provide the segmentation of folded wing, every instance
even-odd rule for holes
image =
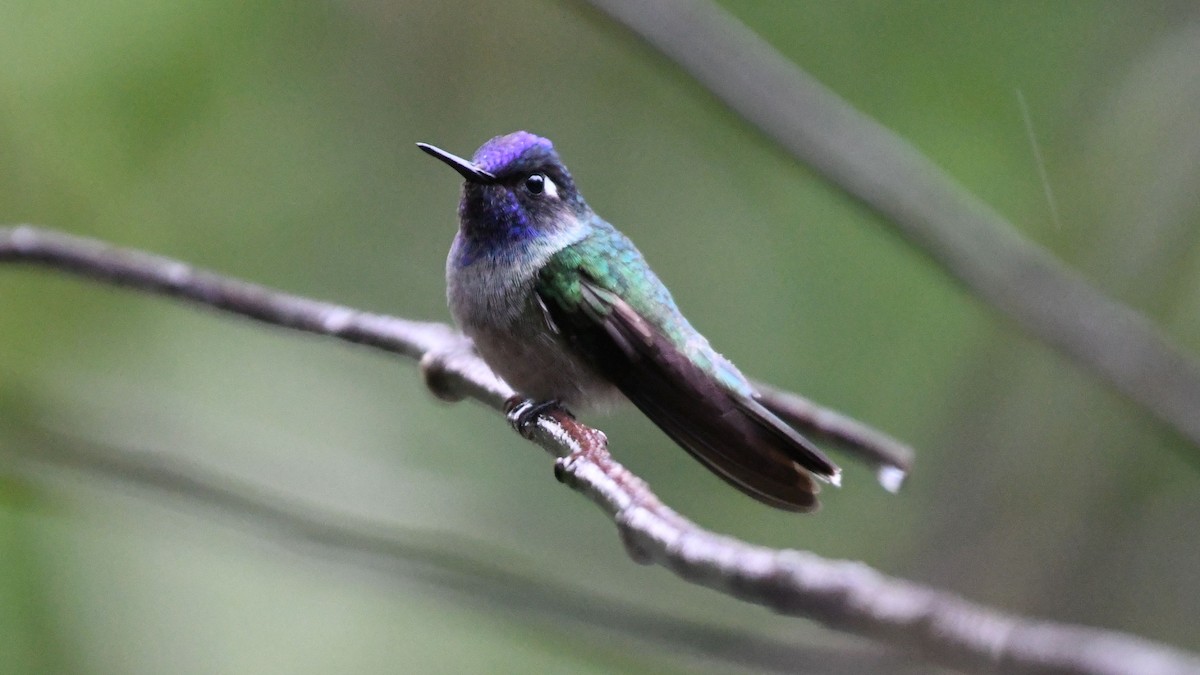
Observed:
[[[813,474],[836,483],[841,472],[819,449],[750,396],[731,391],[690,359],[681,349],[619,296],[581,274],[575,306],[566,306],[560,294],[538,292],[551,318],[563,336],[570,341],[650,419],[705,466],[744,493],[770,506],[791,511],[812,511],[819,507]]]

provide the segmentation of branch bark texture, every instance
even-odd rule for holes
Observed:
[[[590,635],[597,632],[644,644],[658,652],[667,651],[767,672],[794,673],[799,663],[814,671],[831,673],[926,672],[918,660],[903,665],[885,648],[852,649],[795,644],[713,624],[708,618],[683,618],[590,593],[532,570],[537,566],[501,550],[490,549],[482,542],[456,538],[447,534],[402,528],[388,523],[335,512],[178,458],[83,440],[18,422],[24,428],[0,453],[0,474],[14,471],[27,478],[42,479],[46,468],[78,472],[89,479],[112,480],[216,512],[304,554],[328,554],[386,572],[398,571],[444,589],[472,604],[489,606],[510,617],[514,612],[567,632],[579,629]],[[624,648],[620,642],[607,646],[614,651]]]
[[[795,159],[807,164],[878,213],[912,243],[972,293],[1038,339],[1059,350],[1191,441],[1194,460],[1200,439],[1200,365],[1135,310],[1108,297],[1048,251],[1021,235],[1010,222],[955,182],[915,148],[849,104],[790,61],[720,7],[705,0],[587,0],[670,59]]]
[[[978,672],[1103,674],[1200,672],[1200,657],[1122,633],[1027,619],[987,608],[947,593],[883,575],[860,562],[826,560],[808,552],[764,548],[704,530],[662,504],[645,483],[611,458],[604,434],[560,412],[550,412],[528,428],[528,437],[556,457],[556,477],[590,499],[613,519],[629,554],[640,563],[663,565],[683,579],[783,614],[813,619],[835,629],[866,637],[938,664]],[[287,294],[201,270],[173,260],[27,226],[0,231],[0,263],[33,263],[110,283],[179,298],[273,324],[337,338],[420,359],[427,384],[443,399],[472,398],[498,410],[513,392],[474,353],[468,340],[447,326],[388,317]]]

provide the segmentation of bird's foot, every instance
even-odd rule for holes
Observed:
[[[544,401],[536,401],[518,396],[512,396],[505,402],[505,412],[508,422],[518,434],[527,439],[531,438],[538,417],[545,413],[556,410],[560,410],[569,415],[569,411],[562,407],[561,402],[555,399]]]

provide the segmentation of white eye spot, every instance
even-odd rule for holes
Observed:
[[[528,192],[534,195],[546,195],[547,197],[557,199],[559,195],[556,184],[548,177],[544,174],[538,173],[533,174],[526,178],[525,183],[525,187]]]

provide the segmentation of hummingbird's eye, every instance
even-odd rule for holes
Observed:
[[[536,173],[527,177],[524,183],[526,190],[533,195],[538,195],[545,194],[551,197],[558,197],[557,188],[553,181],[544,174]]]

